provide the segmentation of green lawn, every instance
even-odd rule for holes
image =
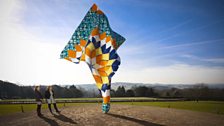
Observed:
[[[175,101],[173,102],[124,102],[114,103],[117,104],[125,104],[132,105],[147,106],[151,106],[162,107],[169,108],[182,109],[195,111],[206,112],[221,114],[224,114],[224,101],[201,101],[197,102],[193,101]]]
[[[182,109],[196,111],[213,113],[220,114],[224,114],[224,101],[201,101],[197,102],[193,101],[175,101],[173,102],[113,102],[110,104],[124,104],[131,105],[148,106],[152,106],[169,108]],[[21,112],[21,104],[13,104],[15,105],[9,104],[0,104],[0,116],[17,112]],[[36,108],[36,104],[24,104],[22,105],[25,112],[35,110]],[[65,106],[83,105],[86,104],[97,104],[95,103],[66,103]],[[74,98],[74,100],[90,100],[95,99],[93,100],[100,99],[102,98]],[[64,104],[63,103],[59,103],[57,104],[59,108],[64,106]],[[47,104],[43,104],[41,108],[45,109],[47,108]],[[113,98],[114,99],[136,99],[136,98]],[[137,98],[137,99],[147,99],[143,97],[139,98]],[[32,100],[34,99],[30,99],[28,100]],[[64,100],[66,99],[62,99],[60,100]],[[69,98],[68,100],[70,100]]]
[[[0,116],[5,115],[6,115],[18,112],[22,112],[21,105],[23,108],[24,112],[28,112],[34,110],[36,110],[36,106],[38,105],[34,104],[21,104],[23,105],[19,104],[0,104]],[[64,106],[64,105],[67,106],[85,105],[86,104],[97,104],[95,103],[70,103],[62,104],[64,103],[59,103],[56,105],[60,108]],[[46,109],[47,108],[47,104],[43,104],[42,107],[42,109]],[[53,105],[52,106],[53,108]]]
[[[147,99],[148,101],[148,99],[152,100],[156,100],[157,98],[143,97],[112,97],[111,99],[117,100],[118,98],[118,100],[121,99],[134,99],[132,100],[136,99],[143,100]],[[102,98],[56,98],[56,100],[102,100]],[[35,99],[7,99],[5,100],[1,100],[4,101],[35,101]]]

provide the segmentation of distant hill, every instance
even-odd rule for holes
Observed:
[[[185,98],[193,100],[197,99],[204,100],[224,100],[224,84],[168,84],[153,84],[135,83],[121,82],[117,82],[112,84],[111,89],[112,87],[113,91],[111,91],[111,96],[114,97],[151,97],[174,98]],[[54,91],[57,92],[55,95],[57,98],[67,98],[88,97],[100,97],[100,93],[95,84],[72,84],[62,85],[54,84],[53,87]],[[0,80],[0,99],[24,98],[35,98],[34,90],[34,86],[24,86]],[[46,89],[46,86],[42,85],[41,88],[41,92],[43,95]]]
[[[153,88],[157,90],[161,90],[174,88],[181,89],[191,88],[199,84],[164,84],[156,83],[158,84],[142,83],[138,83],[122,82],[116,82],[111,84],[111,88],[115,90],[120,86],[124,86],[125,89],[129,89],[140,86],[144,86]],[[55,85],[59,85],[59,86],[68,88],[73,85],[80,89],[85,89],[87,91],[96,91],[98,90],[95,84],[59,84],[61,85],[57,84],[53,84]],[[207,86],[208,88],[215,89],[215,88],[220,89],[224,89],[224,84],[207,84],[203,83],[203,85]],[[22,86],[20,85],[19,85],[5,81],[5,83],[13,84],[17,86]],[[2,85],[4,81],[1,81],[0,79],[0,85],[2,82]],[[28,86],[24,86],[27,87],[31,85],[26,85]],[[32,85],[31,87],[33,87]]]
[[[162,90],[174,88],[181,89],[191,88],[195,86],[196,85],[198,84],[153,84],[137,83],[121,82],[116,82],[111,84],[111,88],[115,90],[120,86],[124,86],[126,90],[129,89],[134,88],[132,87],[142,86],[151,87],[157,90]],[[97,90],[97,88],[95,84],[79,84],[74,86],[77,86],[77,88],[83,88],[87,90]],[[224,89],[224,84],[202,84],[212,89],[218,88],[219,89]]]

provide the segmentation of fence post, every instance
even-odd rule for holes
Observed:
[[[21,105],[21,112],[24,113],[23,105]]]

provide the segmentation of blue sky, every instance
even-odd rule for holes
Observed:
[[[55,1],[28,1],[26,10],[32,10],[24,12],[23,22],[25,26],[55,27],[68,33],[69,34],[61,34],[61,31],[53,31],[45,37],[69,37],[84,16],[86,12],[93,3],[96,3],[107,15],[110,21],[111,27],[122,35],[127,39],[121,50],[128,50],[129,45],[138,48],[138,46],[144,46],[139,48],[138,52],[129,53],[130,55],[123,58],[128,58],[130,61],[134,56],[136,60],[146,59],[149,60],[145,65],[169,65],[175,62],[185,63],[199,65],[220,66],[224,66],[224,20],[223,11],[224,13],[223,1],[197,1],[193,0],[189,1],[181,1],[177,0],[166,1],[144,0],[137,1],[135,0],[123,0],[119,1],[110,1],[106,2],[100,1],[95,1],[91,2],[87,1],[82,2],[72,1],[65,1],[61,2]],[[77,15],[78,9],[72,9],[78,7],[80,5],[86,8],[79,8],[80,10]],[[81,19],[75,22],[75,18]],[[36,13],[40,14],[37,17]]]
[[[55,75],[49,71],[53,69],[59,69],[53,72],[69,73],[55,67],[74,67],[73,70],[82,69],[75,64],[71,64],[60,61],[54,61],[59,63],[53,67],[48,63],[53,61],[53,57],[59,56],[61,51],[67,43],[74,31],[81,21],[93,3],[96,3],[101,10],[107,15],[112,29],[126,38],[125,42],[118,50],[122,64],[115,76],[115,81],[153,83],[198,83],[202,82],[207,83],[224,83],[222,77],[224,73],[224,1],[220,0],[213,1],[213,0],[159,0],[110,0],[106,1],[100,0],[96,0],[92,1],[86,0],[81,1],[77,0],[50,0],[46,1],[42,0],[34,0],[30,1],[22,0],[18,2],[11,0],[7,2],[3,0],[1,1],[6,6],[2,8],[1,12],[10,12],[1,16],[2,21],[1,25],[5,27],[4,33],[1,38],[14,33],[18,38],[18,45],[26,44],[23,40],[30,40],[26,42],[40,45],[38,48],[51,47],[45,50],[37,49],[30,54],[30,58],[39,55],[39,59],[35,57],[29,65],[31,69],[35,63],[37,70],[27,71],[27,74],[34,74],[38,78],[29,77],[24,81],[25,77],[20,75],[14,75],[9,72],[2,73],[2,79],[15,81],[21,83],[76,83],[94,83],[93,78],[87,81],[74,79],[71,75],[70,78],[63,78],[64,73]],[[7,53],[6,48],[15,45],[15,42],[7,42],[8,40],[1,43],[2,48],[5,47],[2,55]],[[17,65],[4,56],[8,60],[1,64],[2,68],[10,68]],[[44,71],[48,71],[46,76],[52,75],[51,79],[61,77],[62,79],[51,81],[47,78],[43,78],[41,74]],[[24,47],[16,48],[22,55],[26,54]],[[26,59],[24,56],[20,67],[24,69],[28,61],[24,63]],[[84,76],[91,71],[83,68],[84,72],[79,74]],[[39,53],[47,54],[44,58]],[[12,24],[16,26],[12,31]],[[32,50],[33,46],[26,46]],[[38,68],[47,68],[40,71]],[[92,78],[89,73],[87,78]],[[69,75],[74,74],[70,71]],[[37,64],[44,64],[42,66]],[[11,72],[15,72],[13,69]]]

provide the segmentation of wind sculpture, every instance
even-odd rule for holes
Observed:
[[[120,64],[120,58],[116,51],[119,47],[125,40],[125,38],[115,32],[111,29],[107,18],[105,14],[94,4],[87,13],[81,23],[75,31],[70,40],[61,53],[60,58],[65,59],[77,64],[81,61],[85,61],[88,65],[91,71],[96,83],[96,85],[100,91],[103,99],[102,108],[103,113],[107,113],[110,109],[110,95],[111,83],[111,79],[117,70]]]

